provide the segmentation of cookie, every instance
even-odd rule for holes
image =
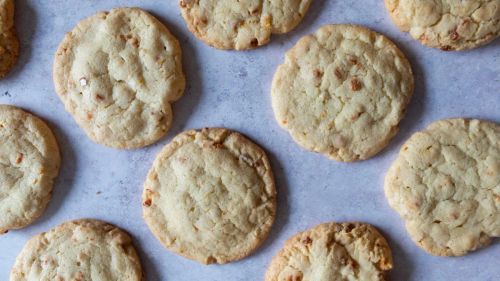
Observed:
[[[143,281],[140,261],[132,243],[131,237],[126,233],[118,228],[102,221],[85,219],[66,222],[45,233],[41,233],[29,240],[17,258],[10,276],[10,281],[39,280],[39,281],[66,280],[105,280],[128,281]]]
[[[59,149],[55,138],[49,127],[41,120],[35,116],[13,106],[5,105],[0,105],[0,227],[0,234],[13,229],[18,229],[26,226],[41,216],[51,198],[51,194],[55,177],[59,174],[60,158]]]
[[[265,281],[322,281],[353,280],[365,281],[369,280],[378,281],[385,281],[384,274],[392,268],[393,264],[391,251],[384,237],[371,225],[360,223],[325,223],[291,237],[285,244],[284,248],[274,257],[266,273]]]
[[[255,144],[240,134],[226,129],[207,128],[199,131],[193,130],[182,133],[163,149],[157,157],[144,185],[143,200],[143,215],[150,229],[160,242],[167,248],[178,254],[205,264],[217,263],[222,264],[241,259],[251,254],[267,237],[275,218],[276,208],[276,189],[270,164],[264,151]]]
[[[14,21],[14,0],[0,0],[0,78],[3,78],[13,67],[17,61],[19,53],[19,43],[15,32]]]
[[[282,128],[288,131],[296,142],[308,150],[321,153],[332,159],[348,162],[367,159],[373,156],[385,147],[398,130],[398,125],[404,114],[413,92],[414,82],[411,66],[401,51],[385,36],[360,26],[350,25],[327,25],[320,28],[316,33],[302,38],[286,55],[284,64],[278,67],[272,83],[272,104],[276,118]]]
[[[434,122],[426,129],[413,135],[403,146],[398,157],[391,166],[385,178],[385,193],[391,207],[397,211],[405,222],[407,230],[415,243],[432,255],[445,256],[460,256],[489,244],[493,237],[500,237],[500,126],[486,121],[457,119]]]
[[[500,34],[500,0],[479,0],[475,1],[439,0],[434,1],[420,0],[385,0],[386,7],[395,23],[402,31],[410,33],[412,37],[428,47],[439,48],[446,51],[453,50],[462,50],[475,48],[485,44],[497,38]]]
[[[115,148],[129,149],[142,147],[153,143],[166,134],[172,123],[172,113],[171,104],[182,96],[185,86],[185,79],[182,71],[181,52],[179,43],[163,24],[146,12],[137,8],[119,8],[92,16],[80,22],[73,31],[67,34],[58,49],[55,58],[53,73],[56,90],[67,109],[90,138],[100,144]]]
[[[228,49],[243,50],[256,48],[268,43],[272,34],[281,34],[289,32],[297,26],[305,15],[311,3],[311,0],[270,0],[266,1],[252,0],[232,1],[234,0],[180,0],[179,4],[184,18],[190,31],[199,39],[211,46],[221,49]]]

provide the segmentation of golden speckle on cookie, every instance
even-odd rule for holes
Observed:
[[[350,25],[326,25],[313,34],[304,37],[286,54],[284,63],[278,67],[273,80],[271,93],[273,110],[280,125],[289,132],[295,141],[306,149],[324,154],[330,158],[341,161],[352,161],[368,159],[385,147],[398,130],[398,126],[413,93],[414,81],[411,67],[404,55],[391,41],[384,36],[360,26]],[[342,135],[343,145],[338,145],[335,139]]]

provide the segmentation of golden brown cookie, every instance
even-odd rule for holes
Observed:
[[[336,281],[340,280],[361,281],[383,281],[385,273],[393,267],[391,250],[383,236],[372,225],[360,223],[325,223],[291,237],[285,244],[284,248],[274,257],[266,273],[265,281]]]
[[[190,31],[199,39],[212,46],[221,49],[230,49],[241,50],[252,49],[268,43],[272,34],[280,34],[289,32],[297,26],[305,15],[312,1],[310,0],[269,0],[265,1],[257,0],[243,0],[239,1],[229,0],[180,0],[179,4],[184,18]]]
[[[398,126],[413,93],[414,81],[411,67],[404,55],[391,41],[384,36],[361,26],[349,25],[328,25],[321,27],[316,33],[304,37],[286,54],[285,62],[277,68],[272,85],[272,104],[276,118],[282,128],[288,131],[295,141],[306,149],[324,154],[332,159],[347,162],[368,159],[383,149],[398,131]]]
[[[385,0],[386,6],[393,20],[402,31],[409,32],[412,37],[427,46],[444,50],[462,50],[475,48],[488,43],[496,38],[500,35],[500,0]]]
[[[480,120],[450,119],[435,122],[423,131],[414,134],[403,146],[398,157],[394,162],[386,175],[385,184],[385,193],[390,204],[401,216],[406,223],[406,228],[415,243],[431,254],[442,256],[460,256],[489,244],[493,237],[500,237],[500,125]]]
[[[140,261],[132,243],[131,237],[121,229],[102,221],[86,219],[66,222],[47,232],[39,234],[30,240],[18,256],[10,276],[10,281],[27,281],[35,280],[39,281],[80,280],[104,280],[127,281],[141,281],[143,276]]]
[[[269,161],[262,149],[239,133],[225,129],[210,128],[197,131],[193,130],[182,133],[163,149],[157,157],[144,185],[143,200],[143,212],[146,222],[153,233],[165,247],[178,254],[205,264],[216,263],[222,264],[241,259],[251,254],[267,237],[275,218],[276,208],[276,192],[274,180]]]
[[[142,147],[153,143],[165,135],[172,123],[172,111],[171,104],[182,96],[185,88],[185,79],[182,71],[181,50],[178,42],[165,26],[150,14],[138,8],[118,8],[107,12],[101,12],[82,21],[65,37],[56,53],[53,74],[56,90],[67,109],[91,139],[98,143],[111,147],[129,149]]]
[[[52,190],[55,177],[59,174],[60,160],[59,149],[55,138],[49,127],[39,118],[16,107],[7,105],[0,105],[0,234],[13,229],[17,229],[27,226],[41,216],[51,198]]]

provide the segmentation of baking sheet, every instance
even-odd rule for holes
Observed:
[[[134,236],[148,280],[164,280],[245,281],[262,280],[268,263],[290,235],[322,222],[351,220],[368,222],[377,226],[388,239],[394,252],[395,268],[390,275],[390,280],[500,280],[500,246],[497,240],[489,247],[460,258],[432,257],[421,250],[410,240],[398,215],[389,208],[383,193],[383,176],[405,139],[434,120],[451,117],[474,117],[500,122],[500,40],[480,49],[467,52],[446,52],[425,48],[405,34],[399,32],[390,20],[381,0],[345,1],[315,0],[303,23],[291,33],[274,37],[269,45],[250,52],[230,52],[213,49],[196,40],[187,30],[175,0],[151,1],[50,0],[38,1],[17,0],[16,20],[22,47],[21,58],[13,73],[5,80],[0,81],[0,102],[20,106],[45,118],[56,132],[63,158],[61,173],[54,189],[54,196],[45,214],[32,226],[0,236],[0,280],[7,280],[16,256],[30,237],[70,219],[83,218],[103,219],[124,228]],[[407,115],[401,125],[401,131],[384,151],[371,160],[352,164],[338,163],[302,149],[275,123],[270,101],[270,85],[275,68],[283,61],[283,54],[301,37],[328,23],[351,23],[362,24],[391,37],[409,57],[415,72],[416,90]],[[176,134],[186,129],[208,126],[222,126],[241,131],[266,149],[272,161],[279,192],[279,208],[276,223],[269,238],[255,254],[241,261],[222,266],[204,266],[177,256],[163,248],[150,232],[141,218],[141,200],[142,184],[156,154]],[[184,66],[187,79],[187,89],[184,97],[174,105],[174,124],[168,136],[155,145],[135,151],[122,151],[108,148],[92,143],[65,110],[54,91],[51,75],[53,55],[65,32],[70,31],[78,21],[97,12],[120,6],[139,6],[158,16],[180,40],[184,53]]]

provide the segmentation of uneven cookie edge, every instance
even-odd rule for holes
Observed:
[[[53,165],[50,165],[49,169],[46,174],[46,178],[48,186],[45,186],[49,191],[46,197],[40,198],[39,207],[30,217],[26,217],[19,221],[19,223],[0,227],[0,235],[5,234],[10,231],[24,228],[30,225],[40,218],[44,213],[48,205],[51,200],[56,178],[59,174],[61,163],[61,152],[56,138],[53,132],[49,126],[44,120],[37,116],[16,106],[4,104],[0,104],[0,111],[9,111],[9,114],[18,117],[22,120],[29,120],[34,123],[38,132],[44,137],[44,141],[51,157],[48,161],[53,161]]]
[[[177,101],[184,95],[186,86],[186,79],[183,68],[183,52],[179,41],[163,22],[152,14],[144,9],[136,7],[120,7],[105,11],[101,11],[82,19],[76,23],[72,30],[66,33],[58,46],[54,56],[52,73],[54,86],[57,93],[66,110],[85,133],[93,142],[110,148],[131,150],[145,147],[153,144],[165,137],[172,127],[174,118],[173,113],[173,104]],[[145,16],[153,22],[169,39],[174,46],[177,67],[176,72],[178,75],[178,83],[181,90],[179,95],[174,99],[169,102],[165,118],[165,131],[157,131],[155,134],[135,140],[122,141],[118,140],[109,140],[106,138],[98,138],[88,125],[89,122],[77,117],[75,113],[66,101],[67,90],[65,85],[69,79],[64,67],[64,64],[60,62],[67,56],[59,54],[63,54],[62,50],[69,49],[72,45],[72,38],[75,31],[87,26],[91,26],[96,19],[117,12],[134,13],[138,13]]]
[[[131,235],[121,228],[101,220],[93,219],[77,219],[75,220],[67,221],[52,228],[44,232],[38,234],[30,238],[23,247],[23,248],[16,258],[15,263],[10,273],[10,281],[20,281],[25,279],[18,277],[19,273],[24,276],[23,270],[18,268],[23,264],[19,263],[22,257],[28,253],[34,252],[33,247],[37,241],[46,239],[46,235],[49,235],[53,232],[61,232],[67,229],[72,230],[76,227],[80,226],[90,228],[96,233],[103,228],[109,228],[109,231],[115,230],[126,237],[129,242],[122,245],[125,254],[134,265],[134,271],[138,273],[135,279],[141,281],[145,280],[139,256],[136,249],[133,244],[133,239]]]

